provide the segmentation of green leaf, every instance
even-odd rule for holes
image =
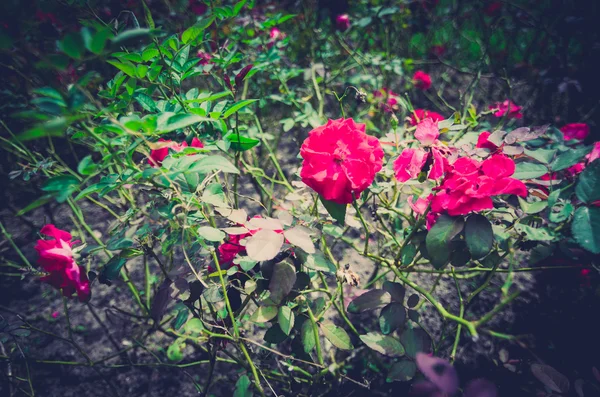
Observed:
[[[525,213],[530,214],[534,214],[538,213],[542,211],[548,207],[548,201],[540,201],[528,202],[524,199],[520,197],[518,197],[519,202],[521,207]]]
[[[213,171],[218,171],[226,173],[230,173],[239,174],[239,170],[228,160],[222,156],[214,155],[204,157],[194,163],[188,170],[188,172],[196,172],[202,174],[207,174]]]
[[[524,152],[527,156],[529,156],[538,161],[545,164],[549,164],[552,160],[553,159],[555,154],[556,154],[556,150],[540,149],[531,150],[525,149]]]
[[[465,235],[466,243],[472,258],[477,259],[484,257],[490,252],[493,246],[494,236],[491,223],[489,221],[485,216],[478,214],[472,214],[467,219],[465,226]]]
[[[552,171],[559,171],[565,169],[574,165],[582,160],[586,154],[590,152],[592,148],[590,145],[585,147],[575,149],[570,149],[564,152],[557,157],[550,165]]]
[[[63,117],[57,117],[46,122],[42,124],[37,125],[30,129],[17,136],[18,141],[25,141],[37,139],[44,137],[62,137],[64,134],[67,127],[67,120]]]
[[[106,62],[114,66],[130,77],[136,77],[136,66],[132,63],[128,61],[126,62],[121,62],[113,60],[108,60]]]
[[[600,199],[600,159],[597,159],[590,164],[589,164],[579,176],[579,180],[575,190],[577,197],[583,202],[589,204]]]
[[[216,17],[212,15],[207,18],[203,20],[189,28],[184,31],[182,35],[182,41],[184,45],[194,40],[203,33],[205,29],[209,27],[214,21]]]
[[[83,175],[87,176],[93,174],[95,170],[96,172],[97,166],[94,162],[93,163],[92,157],[90,154],[82,159],[78,165],[77,170],[81,175]]]
[[[184,329],[186,333],[201,335],[204,329],[204,326],[202,322],[199,318],[194,317],[185,323],[185,325]]]
[[[411,380],[415,376],[417,368],[415,362],[407,359],[405,359],[400,361],[393,364],[390,368],[387,375],[386,380],[387,382],[400,381],[405,382]]]
[[[167,356],[169,360],[176,362],[181,361],[184,357],[183,353],[183,349],[185,345],[182,340],[178,339],[177,339],[168,347],[167,352]]]
[[[291,291],[297,278],[295,268],[291,265],[285,262],[281,262],[274,265],[273,271],[269,285],[269,290],[271,294],[269,298],[275,303],[280,303]]]
[[[275,306],[259,306],[257,310],[249,317],[250,321],[258,323],[262,323],[270,321],[278,315],[278,308]]]
[[[185,306],[184,306],[179,310],[178,310],[176,318],[173,321],[172,325],[174,330],[179,330],[183,324],[187,321],[189,313],[189,309]]]
[[[126,258],[122,258],[119,254],[111,258],[104,266],[101,271],[99,278],[102,281],[113,280],[117,278],[122,268],[128,260]]]
[[[395,282],[385,280],[382,287],[384,291],[388,292],[390,294],[392,301],[396,302],[403,303],[406,291],[403,285]]]
[[[211,204],[216,206],[225,207],[226,198],[223,189],[222,185],[219,183],[212,183],[207,186],[204,190],[202,194],[202,202],[205,203]]]
[[[166,112],[161,114],[160,114],[156,132],[159,133],[163,133],[170,132],[175,130],[184,128],[197,123],[205,121],[213,121],[209,118],[203,117],[194,114],[186,113],[175,114],[175,113]]]
[[[59,42],[58,46],[60,50],[70,57],[77,59],[81,59],[85,51],[85,44],[81,34],[73,32],[68,34]]]
[[[358,313],[369,310],[372,310],[385,305],[389,304],[391,301],[391,295],[386,291],[377,289],[373,289],[366,292],[351,301],[347,307],[347,311],[351,313]]]
[[[233,397],[252,397],[252,392],[250,389],[251,383],[249,377],[246,375],[242,375],[238,380],[236,383],[236,387],[234,392]]]
[[[134,98],[140,105],[143,109],[149,112],[154,112],[157,110],[157,106],[154,100],[149,96],[143,93],[138,92],[134,94]]]
[[[306,353],[310,353],[314,349],[316,345],[316,341],[313,329],[313,323],[307,319],[302,325],[301,330],[301,337],[304,350]]]
[[[360,338],[368,347],[382,354],[392,357],[399,357],[404,355],[405,353],[404,347],[402,345],[398,340],[390,336],[381,334],[375,332],[371,332],[364,335],[361,335]]]
[[[350,340],[349,336],[343,328],[337,326],[330,322],[321,322],[319,326],[325,337],[335,346],[340,349],[346,350],[350,350],[354,348]]]
[[[407,357],[415,358],[418,352],[422,352],[427,353],[431,351],[431,347],[432,341],[428,334],[423,330],[419,328],[406,327],[400,336],[400,340],[405,349]]]
[[[320,194],[319,197],[320,199],[327,211],[336,221],[342,225],[346,224],[345,223],[345,219],[347,204],[339,204],[332,201],[325,200]]]
[[[278,323],[281,329],[286,335],[290,335],[290,333],[294,326],[295,318],[293,311],[287,306],[283,306],[279,308],[278,317]]]
[[[309,255],[305,252],[299,249],[295,252],[303,264],[308,268],[316,271],[320,271],[331,274],[334,274],[337,270],[334,264],[329,261],[323,254],[319,252]]]
[[[101,29],[94,34],[91,40],[88,44],[87,47],[88,50],[97,55],[101,53],[104,49],[107,41],[112,35],[111,29],[106,28],[105,29]]]
[[[24,208],[17,212],[16,216],[21,216],[28,212],[33,210],[51,201],[52,201],[53,197],[52,195],[44,195],[31,203]]]
[[[260,140],[240,135],[240,134],[233,133],[228,135],[224,139],[230,143],[230,147],[235,151],[239,152],[248,150],[254,147],[260,143]]]
[[[572,225],[572,233],[575,239],[581,247],[595,254],[600,254],[600,208],[596,207],[580,207],[575,212],[575,213]]]
[[[514,226],[515,230],[526,235],[527,240],[536,241],[551,241],[555,239],[554,235],[549,229],[545,228],[536,228],[526,225],[517,222]]]
[[[143,28],[137,28],[135,29],[128,30],[119,34],[111,40],[112,47],[114,48],[134,43],[142,39],[146,39],[151,37],[152,33],[151,29]]]
[[[247,99],[249,100],[245,100],[235,103],[226,110],[221,116],[222,119],[225,119],[237,112],[243,108],[259,100],[257,99]]]
[[[146,62],[151,60],[159,56],[160,54],[159,50],[154,46],[147,48],[142,52],[142,60]]]
[[[208,226],[200,226],[197,230],[198,235],[204,239],[208,241],[214,242],[218,242],[222,241],[225,237],[225,233],[218,229]]]
[[[440,269],[449,261],[451,253],[450,246],[451,240],[463,230],[464,224],[463,217],[451,217],[442,213],[433,227],[429,231],[426,237],[426,247],[432,264],[436,269]]]
[[[405,323],[406,319],[406,311],[402,303],[396,302],[392,302],[384,307],[381,311],[379,318],[379,323],[381,331],[384,335],[387,335],[402,327]]]
[[[572,213],[574,209],[574,207],[571,203],[567,202],[561,202],[554,205],[548,215],[548,218],[550,222],[558,223],[566,221]]]
[[[56,198],[59,203],[66,201],[70,196],[77,188],[79,184],[79,180],[71,175],[62,175],[53,177],[46,181],[40,189],[47,192],[52,192]]]
[[[516,179],[523,180],[537,178],[547,173],[548,173],[548,169],[545,165],[541,164],[526,162],[521,162],[516,164],[516,168],[515,172],[512,177]]]
[[[273,324],[265,333],[263,339],[266,342],[272,344],[277,344],[281,343],[286,340],[288,336],[281,329],[280,324]]]

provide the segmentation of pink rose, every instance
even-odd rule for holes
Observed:
[[[570,123],[563,126],[560,130],[563,134],[565,140],[569,140],[574,139],[583,140],[589,135],[590,129],[588,125],[584,123]]]
[[[446,119],[440,114],[432,111],[421,109],[414,109],[409,121],[412,126],[416,125],[426,118],[431,118],[433,121],[438,122]]]
[[[352,203],[353,195],[357,196],[372,184],[376,174],[382,167],[384,154],[378,139],[365,133],[365,125],[355,123],[353,119],[343,119],[329,120],[326,125],[318,127],[309,132],[309,136],[303,143],[300,150],[303,162],[300,174],[302,181],[328,200],[341,204]]]
[[[186,147],[188,147],[188,145],[185,141],[181,143],[173,142],[175,141],[165,140],[161,138],[157,142],[164,142],[161,148],[152,150],[149,159],[148,157],[148,162],[151,166],[156,167],[161,166],[163,161],[169,154],[169,148],[177,152],[181,151]],[[204,146],[203,144],[198,138],[194,137],[190,147],[203,148]]]
[[[336,25],[337,29],[343,32],[344,31],[348,30],[351,26],[350,21],[348,14],[341,14],[343,15],[338,15],[336,18]]]
[[[483,131],[479,136],[477,141],[476,148],[486,148],[494,151],[500,148],[493,143],[488,140],[488,139],[491,134],[491,133],[487,131]]]
[[[430,75],[424,72],[424,71],[419,70],[414,73],[413,80],[414,85],[419,89],[424,90],[426,90],[430,88],[432,84]]]
[[[476,160],[467,157],[459,158],[453,165],[452,169],[447,174],[432,201],[432,212],[439,213],[446,211],[450,216],[462,215],[487,209],[493,209],[492,196],[507,194],[512,194],[524,197],[528,194],[526,186],[520,181],[510,177],[515,172],[515,165],[513,160],[506,156],[499,154],[490,157],[481,163]]]
[[[201,50],[200,49],[197,53],[197,58],[199,59],[198,64],[204,66],[204,65],[208,65],[211,61],[212,59],[212,55],[208,53]]]
[[[397,99],[398,95],[391,90],[386,88],[382,88],[382,89],[375,91],[373,94],[375,98],[382,98],[387,97],[386,103],[380,103],[379,106],[385,111],[389,113],[398,108],[397,104],[399,103]]]
[[[417,126],[414,136],[419,140],[422,145],[426,146],[430,146],[434,144],[439,136],[440,135],[438,126],[436,121],[429,117],[420,122]]]
[[[522,107],[518,106],[510,100],[506,100],[502,103],[498,103],[489,106],[489,109],[494,111],[494,116],[499,117],[503,117],[508,112],[508,118],[514,118],[519,119],[523,117],[521,111]]]
[[[39,255],[37,263],[48,274],[40,279],[45,282],[60,290],[65,297],[71,297],[75,292],[80,302],[85,302],[89,301],[91,294],[89,281],[85,272],[78,266],[73,257],[72,247],[74,243],[71,234],[65,231],[58,229],[53,224],[47,224],[41,228],[40,234],[53,238],[48,240],[41,239],[37,241],[35,248]]]

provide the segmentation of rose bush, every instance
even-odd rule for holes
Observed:
[[[205,397],[219,385],[226,395],[340,395],[350,383],[364,393],[387,382],[414,382],[413,391],[432,396],[459,393],[458,374],[444,356],[454,362],[461,346],[483,345],[482,338],[520,340],[497,327],[494,318],[516,301],[521,291],[512,281],[517,272],[553,271],[552,258],[578,259],[565,267],[587,276],[600,256],[600,143],[592,144],[587,123],[528,126],[528,105],[517,106],[506,92],[495,98],[473,101],[481,71],[459,92],[441,77],[415,69],[411,60],[360,51],[360,39],[377,19],[404,18],[403,10],[378,8],[360,20],[343,13],[316,28],[318,20],[273,12],[245,0],[225,5],[192,1],[187,5],[195,18],[176,35],[161,32],[149,9],[144,8],[143,28],[91,24],[60,39],[56,57],[68,61],[52,66],[66,71],[68,62],[82,75],[61,90],[48,86],[37,88],[30,109],[19,116],[29,118],[30,126],[17,134],[9,151],[25,165],[12,176],[33,176],[41,195],[18,213],[21,217],[53,202],[72,216],[57,219],[40,230],[37,265],[22,266],[24,277],[51,285],[63,300],[68,329],[66,340],[76,356],[59,361],[27,356],[42,363],[100,368],[148,366],[183,368],[202,365],[201,384],[193,383]],[[74,306],[85,303],[91,312],[111,301],[130,322],[137,341],[92,360],[72,333],[70,321]],[[497,395],[495,386],[481,379],[465,383],[464,396]],[[55,142],[72,144],[85,154],[64,160],[57,152]],[[456,305],[451,305],[435,291],[441,282],[457,293]],[[438,42],[426,51],[442,58],[447,48]],[[556,393],[566,393],[560,385],[533,375]],[[319,29],[328,29],[326,37],[301,41]],[[104,82],[92,69],[110,68],[111,74]],[[481,306],[472,306],[488,288],[494,291]],[[501,13],[502,7],[488,5],[485,18]],[[435,2],[421,2],[418,13],[435,9]],[[18,364],[19,349],[15,348],[4,359]],[[439,318],[443,329],[432,329],[431,317]],[[20,328],[39,333],[39,329],[26,323]],[[434,281],[423,283],[422,275],[434,275]],[[47,151],[35,144],[49,141]]]

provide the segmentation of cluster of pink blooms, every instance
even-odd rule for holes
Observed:
[[[514,161],[506,156],[496,153],[482,163],[469,157],[463,157],[453,160],[456,154],[438,141],[439,131],[437,124],[431,118],[427,118],[418,124],[415,133],[415,137],[424,148],[405,148],[394,163],[394,170],[397,181],[403,182],[417,178],[421,172],[427,172],[427,178],[433,180],[443,179],[436,189],[437,193],[426,201],[431,201],[431,211],[435,214],[446,212],[450,215],[463,215],[470,212],[493,208],[491,197],[496,195],[511,194],[527,196],[527,189],[522,182],[511,177],[515,170]],[[423,201],[417,202],[413,208],[419,214],[424,206]]]
[[[161,166],[163,161],[169,154],[169,149],[179,152],[188,146],[187,142],[178,143],[178,142],[167,140],[161,138],[157,142],[164,142],[159,149],[152,150],[149,159],[148,157],[148,162],[151,166],[156,167]],[[190,147],[199,148],[203,148],[204,146],[202,142],[198,138],[194,137],[192,140]]]
[[[64,296],[69,297],[76,293],[80,302],[85,302],[89,301],[91,294],[89,281],[85,271],[78,266],[73,256],[72,246],[77,242],[72,242],[72,237],[70,233],[59,229],[51,224],[47,224],[41,229],[40,234],[50,237],[52,239],[42,239],[38,240],[35,248],[39,255],[38,264],[47,275],[42,277],[41,280],[60,290]]]

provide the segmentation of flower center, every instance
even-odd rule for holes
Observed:
[[[350,153],[346,145],[338,141],[338,145],[336,149],[334,150],[333,155],[334,162],[338,163],[338,164],[343,162],[347,157]]]

